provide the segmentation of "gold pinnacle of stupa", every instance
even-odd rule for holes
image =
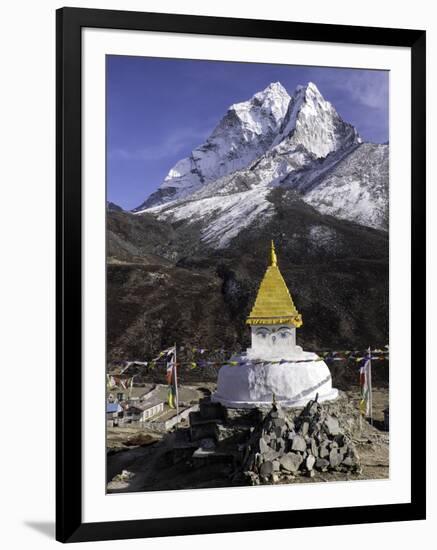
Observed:
[[[259,287],[255,302],[246,323],[250,325],[261,325],[292,324],[297,328],[302,326],[302,316],[298,313],[286,284],[278,267],[276,253],[273,241],[271,243],[271,260]]]

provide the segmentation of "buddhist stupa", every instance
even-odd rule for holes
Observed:
[[[339,392],[332,387],[331,375],[328,366],[315,353],[303,351],[296,343],[296,329],[302,326],[302,317],[296,308],[290,293],[279,269],[275,249],[272,241],[270,255],[270,263],[260,284],[255,302],[246,321],[251,330],[251,347],[244,353],[232,357],[228,364],[222,366],[218,374],[217,391],[212,395],[212,400],[232,408],[244,408],[270,406],[273,399],[282,406],[295,407],[303,406],[317,395],[319,402],[336,399]]]

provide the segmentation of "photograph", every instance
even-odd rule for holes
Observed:
[[[106,388],[101,420],[106,415],[106,494],[234,487],[259,487],[270,485],[377,480],[389,479],[389,356],[390,70],[137,56],[107,54],[105,60],[106,118],[106,368],[101,371],[101,382]]]
[[[432,427],[437,421],[432,375],[432,316],[437,310],[432,299],[432,240],[437,187],[432,172],[432,124],[437,86],[435,57],[437,22],[424,0],[405,10],[374,0],[361,5],[343,0],[296,3],[280,1],[220,2],[165,0],[58,3],[57,1],[5,3],[3,86],[4,177],[2,300],[5,372],[17,365],[17,355],[29,353],[19,364],[20,389],[4,392],[3,509],[0,547],[7,549],[49,550],[63,544],[105,544],[105,548],[203,550],[313,547],[332,550],[351,542],[356,550],[414,548],[419,540],[433,540],[437,531],[437,500],[432,493]]]

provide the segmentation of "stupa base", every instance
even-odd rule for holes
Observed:
[[[229,401],[215,394],[211,398],[213,402],[218,402],[225,407],[238,409],[261,408],[270,408],[272,405],[272,398],[268,401],[259,401],[255,402],[251,401]],[[303,407],[311,400],[315,398],[316,394],[312,396],[295,400],[280,400],[276,399],[276,403],[283,408],[299,408]],[[318,402],[332,401],[338,398],[338,390],[334,388],[328,395],[318,396]]]
[[[300,407],[304,406],[318,395],[318,402],[335,400],[338,396],[338,390],[332,387],[332,381],[329,369],[322,360],[310,361],[271,363],[257,363],[242,357],[243,361],[236,365],[224,365],[220,370],[218,376],[217,391],[212,395],[211,400],[229,408],[251,408],[272,406],[273,395],[276,402],[283,407]]]

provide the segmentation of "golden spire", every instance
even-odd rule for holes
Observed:
[[[277,258],[275,250],[274,242],[272,239],[271,244],[271,264],[272,266],[276,266],[277,264]]]
[[[277,259],[273,240],[271,243],[271,262],[265,273],[264,277],[259,288],[255,303],[247,320],[246,323],[251,325],[258,324],[292,324],[296,327],[302,326],[302,318],[297,310],[284,280],[277,265]]]

